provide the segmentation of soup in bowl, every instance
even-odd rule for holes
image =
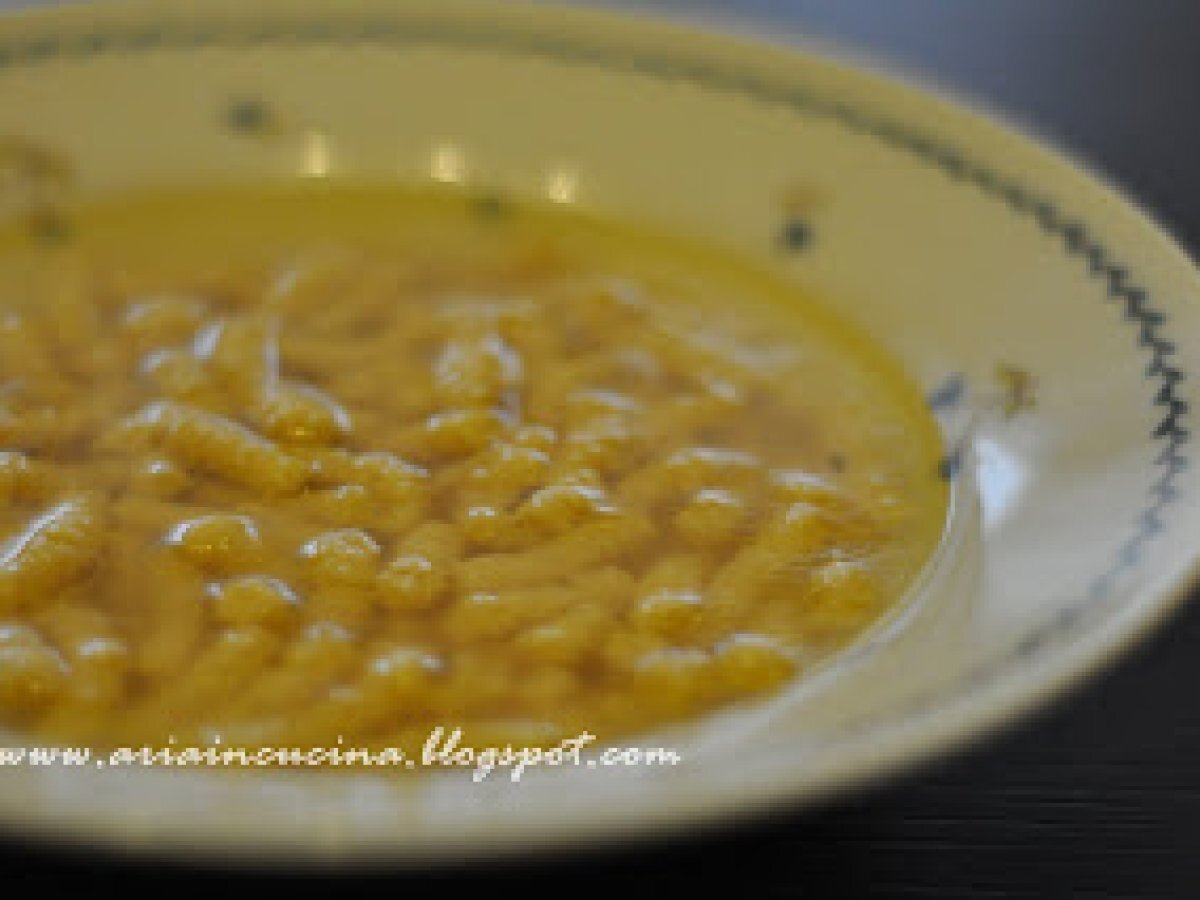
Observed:
[[[562,210],[393,187],[281,186],[252,189],[191,189],[76,209],[54,241],[17,224],[0,241],[7,290],[0,368],[4,398],[4,542],[0,565],[0,708],[7,723],[62,741],[111,747],[180,744],[327,746],[338,740],[413,750],[446,721],[499,744],[537,746],[587,732],[605,742],[775,690],[855,638],[901,599],[943,534],[947,505],[941,434],[919,391],[887,354],[800,290],[715,251]]]
[[[164,4],[131,0],[0,18],[0,826],[23,835],[222,857],[446,859],[609,839],[813,801],[959,746],[1063,691],[1165,616],[1191,581],[1200,516],[1190,442],[1200,315],[1194,266],[1150,220],[1068,160],[955,105],[874,75],[789,49],[594,11],[456,0]]]

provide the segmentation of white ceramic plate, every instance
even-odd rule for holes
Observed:
[[[685,760],[671,768],[537,770],[516,785],[497,777],[475,785],[465,770],[396,781],[361,773],[338,777],[28,766],[0,768],[0,820],[10,830],[142,849],[314,859],[380,856],[411,860],[541,848],[724,819],[775,804],[799,805],[944,751],[1043,702],[1107,661],[1181,599],[1193,573],[1200,523],[1190,415],[1200,354],[1200,281],[1189,259],[1140,211],[1071,162],[960,107],[830,61],[668,25],[580,10],[459,2],[246,3],[220,0],[193,7],[146,2],[60,10],[0,20],[0,159],[10,180],[66,163],[79,196],[150,184],[282,177],[451,180],[469,191],[545,197],[700,237],[742,253],[814,288],[885,343],[931,391],[949,416],[1007,397],[1033,377],[1036,404],[1012,416],[984,415],[957,479],[955,525],[935,571],[906,611],[821,673],[765,706],[637,743],[673,746]]]

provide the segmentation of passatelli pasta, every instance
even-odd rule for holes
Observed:
[[[442,723],[535,744],[588,730],[606,738],[697,715],[777,689],[861,632],[897,602],[939,539],[947,498],[936,468],[940,439],[915,390],[879,350],[795,289],[708,249],[559,211],[505,205],[482,214],[468,199],[383,188],[285,188],[191,190],[77,209],[68,239],[47,247],[14,228],[0,237],[0,723],[95,746],[202,740],[400,745]]]

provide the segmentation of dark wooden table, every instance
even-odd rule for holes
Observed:
[[[840,898],[867,895],[914,897],[1200,898],[1200,604],[1193,604],[1131,658],[1057,707],[983,747],[819,811],[786,815],[732,831],[572,858],[422,874],[373,873],[385,891],[447,891],[463,885],[489,896],[516,891],[570,895],[592,884],[611,890],[702,896],[714,885],[741,894]],[[662,0],[643,4],[686,15],[715,10],[759,29],[786,29],[835,40],[985,102],[1042,132],[1126,186],[1194,251],[1200,249],[1200,3],[1191,0]],[[31,889],[63,873],[93,879],[93,889],[185,876],[207,890],[228,876],[44,851],[11,843],[0,846],[0,895]],[[342,876],[321,890],[344,890]]]

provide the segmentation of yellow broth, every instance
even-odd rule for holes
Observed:
[[[57,740],[100,746],[251,742],[279,746],[414,746],[438,724],[491,742],[539,745],[587,730],[605,739],[696,716],[774,690],[851,640],[897,602],[940,538],[948,499],[936,472],[941,440],[918,392],[884,353],[794,287],[705,248],[555,209],[478,203],[461,196],[374,187],[293,187],[176,191],[79,209],[64,240],[50,245],[13,226],[0,236],[0,723]]]

